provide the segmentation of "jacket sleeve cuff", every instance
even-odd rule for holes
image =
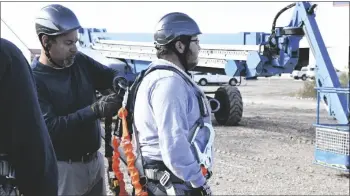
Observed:
[[[91,105],[90,105],[86,107],[82,109],[81,109],[79,113],[83,116],[83,118],[94,120],[96,120],[98,117],[97,116],[91,107]]]
[[[194,188],[198,188],[204,185],[206,181],[205,177],[202,175],[202,174],[201,172],[199,176],[196,180],[190,181],[192,187]]]

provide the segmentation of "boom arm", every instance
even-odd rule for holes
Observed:
[[[246,75],[267,76],[285,72],[292,72],[297,63],[298,55],[299,42],[303,36],[306,36],[311,50],[316,60],[315,77],[318,95],[317,104],[318,104],[317,111],[315,155],[315,163],[330,167],[341,169],[349,171],[350,167],[349,142],[349,124],[350,117],[349,113],[350,89],[341,88],[340,82],[333,65],[315,19],[315,15],[314,11],[316,4],[311,4],[308,2],[297,2],[286,7],[278,13],[273,23],[272,31],[266,42],[262,42],[259,48],[264,48],[264,51],[250,51],[246,62],[242,61],[228,61],[225,68],[226,73],[230,75],[236,75],[240,68],[246,71]],[[295,6],[293,17],[289,25],[286,27],[275,28],[275,22],[278,16],[285,10]],[[325,104],[329,115],[337,120],[339,124],[320,124],[318,119],[319,115],[319,104],[320,98]]]
[[[261,43],[260,48],[264,48],[264,51],[250,51],[248,56],[247,61],[239,61],[229,60],[226,66],[225,70],[228,75],[238,75],[237,72],[241,68],[246,69],[246,76],[270,76],[285,72],[290,73],[293,71],[298,61],[299,55],[299,42],[305,35],[316,60],[316,81],[317,87],[325,87],[340,88],[341,86],[337,75],[328,53],[324,42],[321,36],[315,17],[314,9],[317,4],[311,4],[308,2],[298,2],[292,4],[281,10],[277,15],[273,23],[271,35],[267,39],[267,41]],[[345,125],[349,123],[349,110],[347,107],[347,98],[345,94],[338,94],[332,93],[330,94],[320,93],[320,96],[328,108],[329,115],[337,119],[339,123]],[[275,23],[278,16],[284,11],[292,7],[295,7],[293,17],[290,23],[287,27],[281,27],[275,28]]]
[[[310,47],[316,60],[316,71],[315,78],[317,87],[329,87],[337,89],[341,88],[340,82],[325,45],[316,22],[314,11],[315,5],[310,5],[310,3],[298,2],[297,5],[297,12],[295,18],[300,20],[295,21],[299,23],[303,23],[303,29],[306,34]],[[342,94],[330,93],[331,94],[320,93],[320,96],[328,108],[329,115],[337,119],[339,123],[345,125],[349,125],[349,113],[348,102],[346,94]]]

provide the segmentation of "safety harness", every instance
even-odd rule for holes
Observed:
[[[172,183],[186,183],[178,178],[166,168],[147,168],[141,154],[137,133],[133,130],[134,106],[138,89],[141,82],[145,76],[153,71],[162,69],[173,71],[179,75],[191,86],[196,89],[195,93],[198,100],[200,111],[200,117],[195,124],[190,130],[188,140],[194,149],[195,155],[202,169],[203,174],[208,180],[211,176],[212,154],[212,146],[214,139],[215,133],[211,124],[204,122],[204,118],[210,115],[207,106],[205,96],[195,87],[193,82],[180,71],[174,67],[168,66],[161,65],[154,66],[142,71],[130,87],[126,84],[126,80],[122,78],[116,78],[115,82],[119,88],[118,93],[124,95],[122,106],[118,112],[118,118],[113,133],[113,147],[110,146],[110,139],[107,138],[111,136],[112,128],[112,122],[110,118],[105,126],[106,134],[105,138],[106,144],[106,156],[109,161],[108,175],[110,188],[115,195],[127,195],[123,174],[119,167],[121,159],[127,166],[133,187],[136,195],[147,195],[146,185],[148,180],[158,181],[165,189],[168,195],[175,195],[175,190]],[[198,132],[204,128],[211,134],[206,146],[202,152],[195,140]],[[131,143],[134,143],[135,149]],[[113,154],[112,158],[109,157]]]
[[[16,185],[15,173],[14,169],[8,160],[8,156],[0,153],[0,195],[13,196],[19,196],[20,194],[18,187]]]

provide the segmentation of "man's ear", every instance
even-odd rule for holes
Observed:
[[[179,52],[180,53],[182,54],[183,52],[184,54],[185,46],[181,41],[176,41],[175,43],[175,47]]]
[[[44,47],[47,47],[49,43],[49,40],[47,35],[43,35],[41,38],[41,41]]]

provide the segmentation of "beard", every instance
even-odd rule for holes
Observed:
[[[198,62],[198,56],[196,57],[193,56],[193,52],[189,50],[186,56],[187,66],[188,67],[186,67],[188,71],[190,71],[195,68],[198,64],[199,60]]]
[[[73,65],[75,61],[75,56],[71,57],[69,57],[64,60],[63,63],[63,67],[67,68]]]
[[[194,61],[196,62],[189,62],[187,63],[187,67],[188,71],[190,71],[195,68],[198,64],[198,61]]]

